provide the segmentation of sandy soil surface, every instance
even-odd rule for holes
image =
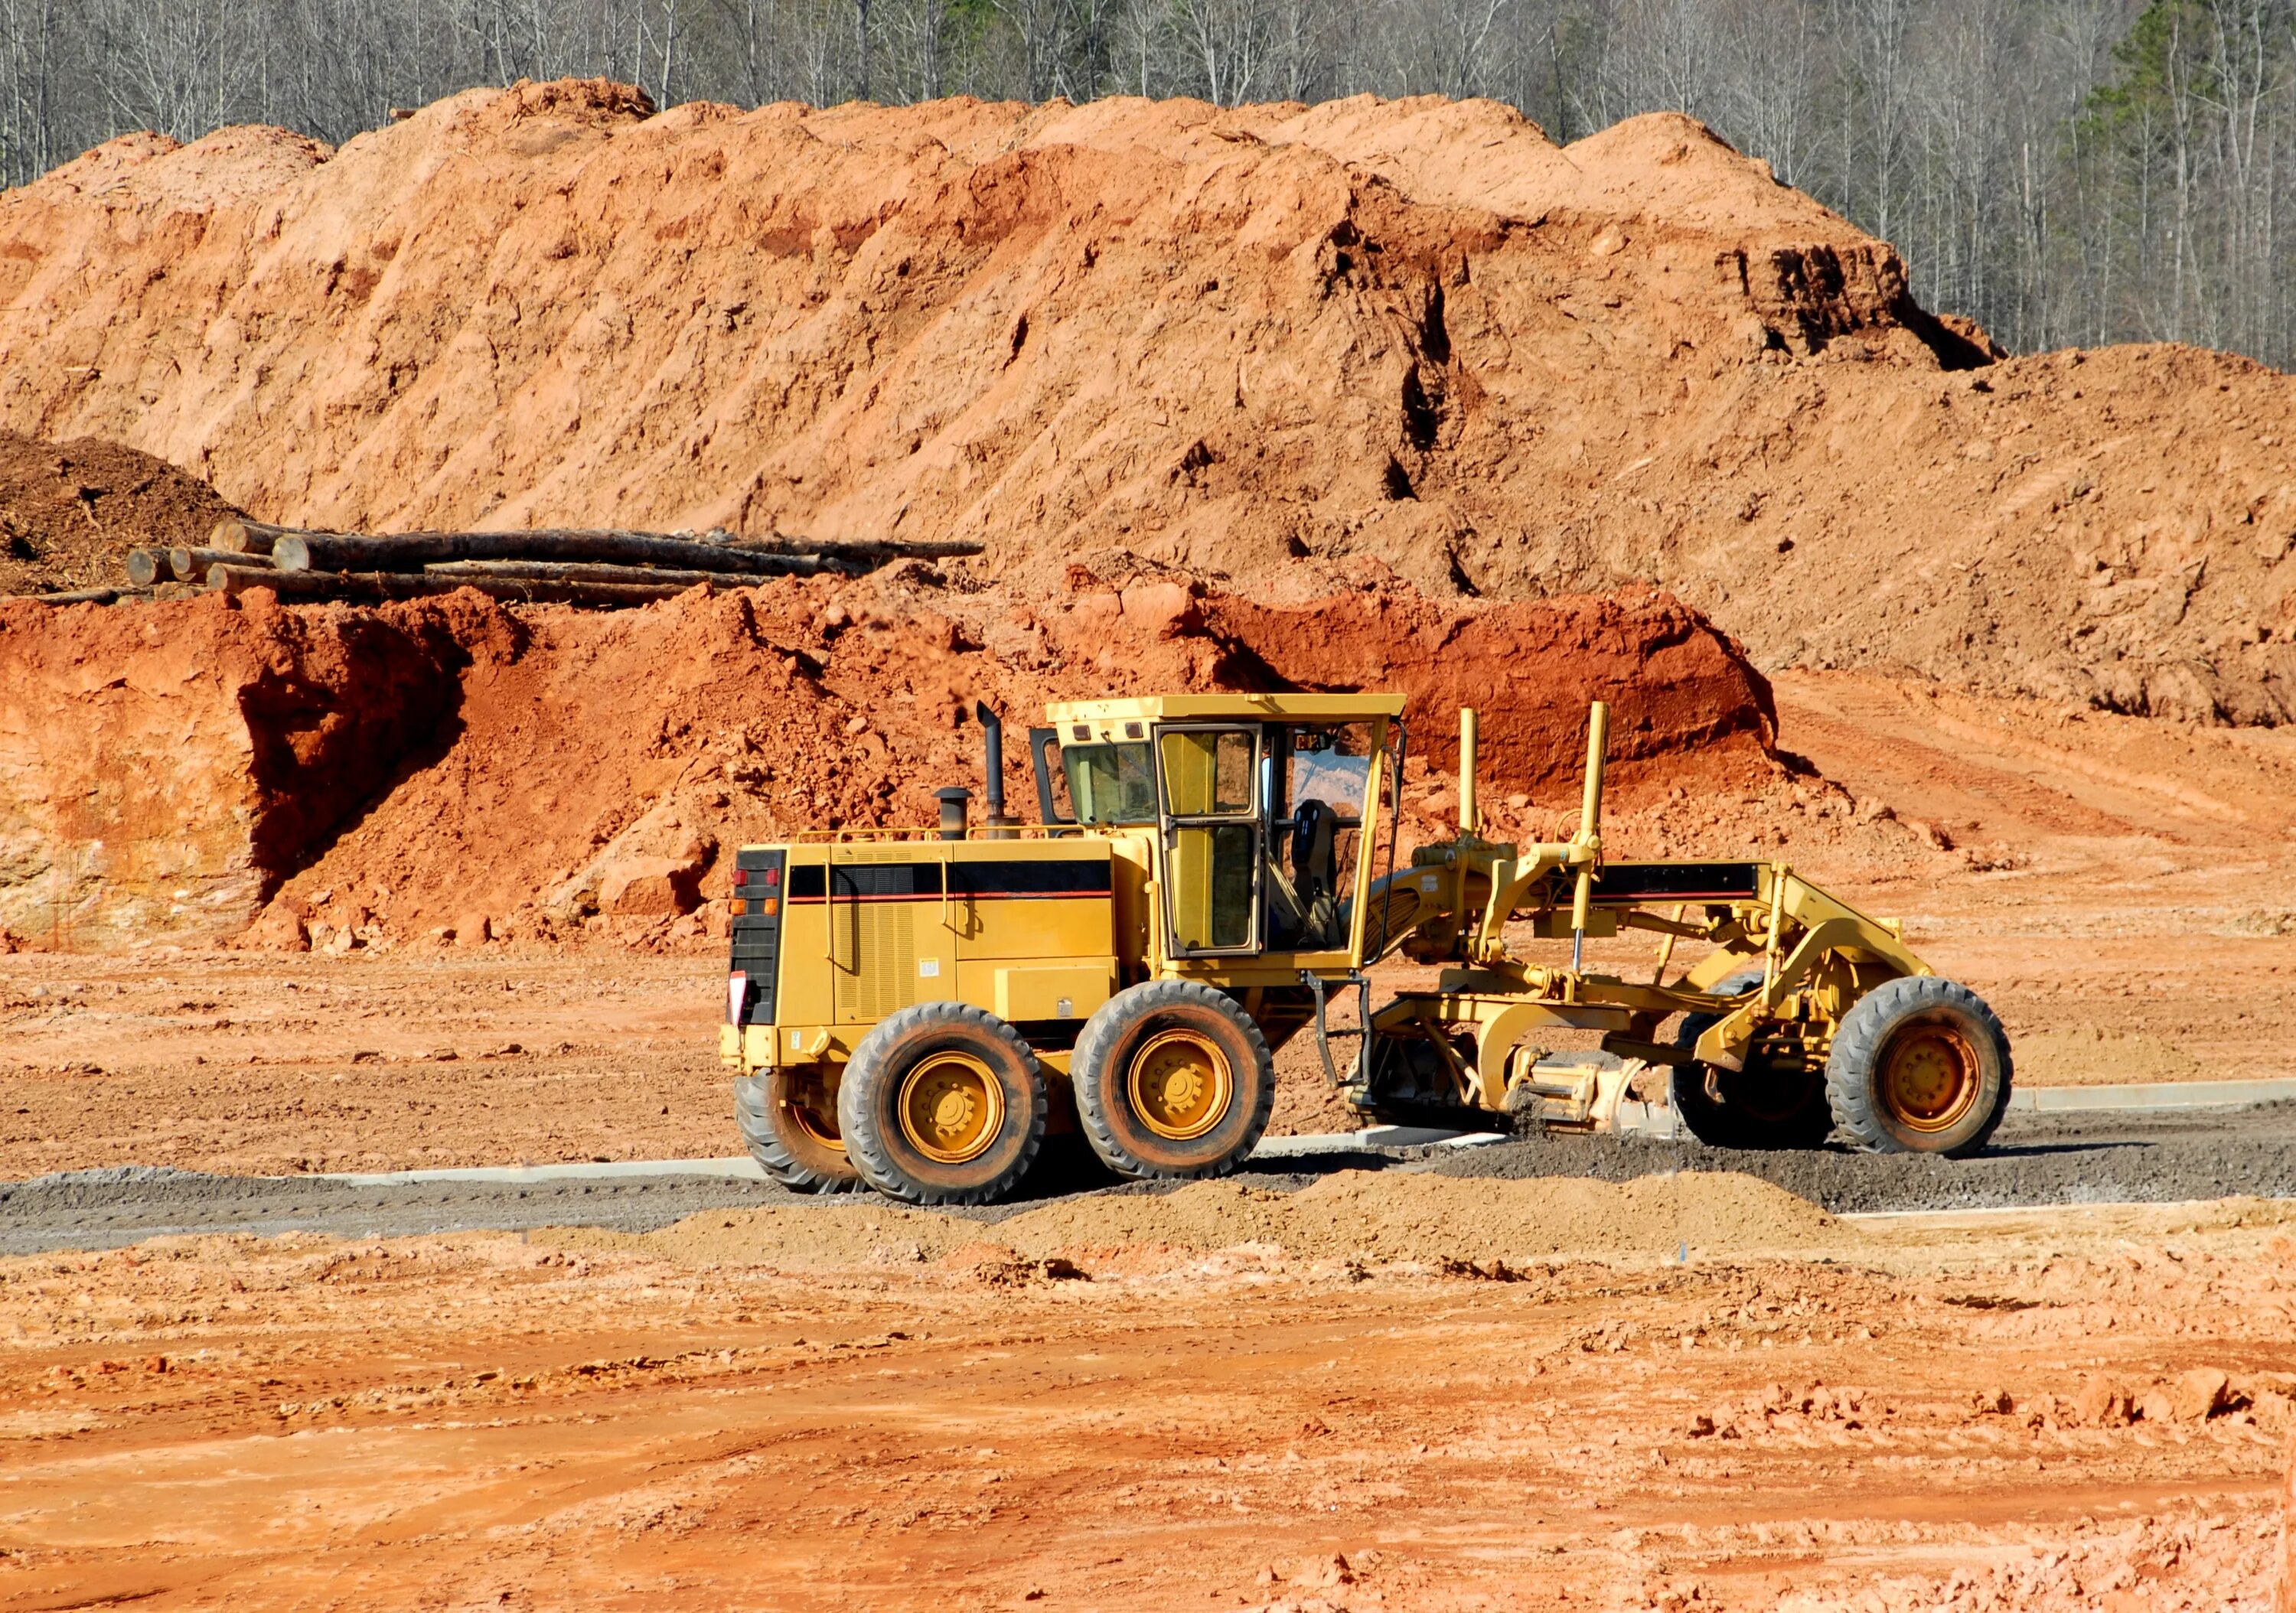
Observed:
[[[1823,775],[1735,792],[1692,794],[1617,815],[1609,833],[1622,855],[1784,855],[1876,913],[1904,917],[1923,955],[1992,1001],[2014,1036],[2021,1082],[2040,1084],[2296,1076],[2296,734],[2199,727],[1955,694],[1930,685],[1848,674],[1790,674],[1778,680],[1783,744]],[[715,944],[693,938],[668,955],[517,944],[286,955],[154,948],[120,955],[0,955],[0,1069],[13,1065],[0,1117],[0,1180],[127,1162],[251,1174],[711,1156],[737,1151],[715,1043],[722,966]],[[1307,1045],[1284,1052],[1278,1130],[1338,1130],[1350,1117],[1327,1100]],[[1634,939],[1593,946],[1596,966],[1647,969],[1648,946]]]
[[[1840,1224],[1740,1178],[1677,1178],[1685,1202],[1739,1228],[1734,1251],[1677,1265],[1622,1223],[1654,1204],[1526,1199],[1473,1214],[1358,1191],[1238,1247],[1232,1221],[1070,1219],[924,1248],[889,1207],[848,1207],[883,1224],[810,1240],[716,1214],[647,1238],[564,1232],[366,1243],[213,1238],[0,1263],[0,1595],[11,1605],[243,1605],[1075,1607],[2248,1609],[2271,1606],[2281,1465],[2296,1415],[2296,1241],[2284,1205]],[[1539,1257],[1488,1258],[1494,1239],[1527,1242]]]

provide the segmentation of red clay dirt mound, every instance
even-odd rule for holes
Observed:
[[[1391,582],[1299,610],[1250,605],[1169,580],[1037,603],[938,587],[916,567],[860,579],[801,579],[613,614],[502,608],[469,594],[377,609],[277,607],[260,593],[239,608],[218,597],[127,608],[0,606],[0,922],[29,945],[91,948],[236,933],[277,893],[254,940],[294,945],[311,921],[353,939],[414,938],[441,926],[565,937],[588,919],[666,921],[709,892],[722,847],[800,826],[931,823],[938,785],[980,782],[979,733],[961,715],[983,698],[1023,726],[1047,700],[1170,689],[1386,686],[1412,693],[1424,749],[1447,755],[1452,700],[1466,692],[1493,713],[1485,774],[1504,829],[1531,806],[1574,800],[1587,698],[1614,703],[1621,790],[1631,795],[1665,757],[1667,786],[1690,775],[1737,783],[1773,774],[1769,691],[1734,643],[1662,594],[1443,610]],[[1018,744],[1007,784],[1016,807],[1034,799]],[[1348,630],[1344,659],[1315,642],[1337,622]]]
[[[198,545],[217,521],[237,512],[203,481],[136,449],[92,438],[51,445],[0,431],[0,596],[125,585],[124,551],[141,544],[165,547]]]
[[[194,468],[257,515],[350,526],[563,523],[982,538],[993,550],[973,572],[1048,597],[1071,559],[1103,572],[1138,556],[1257,599],[1329,594],[1349,558],[1376,554],[1431,594],[1520,598],[1656,582],[1742,637],[1761,664],[1866,665],[2143,711],[2276,723],[2290,712],[2296,507],[2296,382],[2235,360],[2167,347],[1993,362],[1989,343],[1915,307],[1897,256],[1680,116],[1645,116],[1561,149],[1506,108],[1431,98],[1220,109],[1193,102],[651,109],[621,86],[563,83],[466,92],[335,151],[276,129],[227,129],[188,147],[130,135],[0,199],[0,423],[49,437],[96,433]]]

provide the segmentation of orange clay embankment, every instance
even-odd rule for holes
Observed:
[[[1390,581],[1299,610],[1257,606],[1168,580],[1025,604],[1000,593],[959,594],[896,571],[858,580],[805,579],[613,614],[505,609],[470,594],[383,608],[279,608],[265,594],[118,609],[0,603],[0,916],[19,944],[85,949],[238,933],[276,895],[256,939],[293,942],[301,905],[321,890],[366,910],[350,929],[403,938],[480,912],[513,915],[542,935],[602,906],[633,913],[691,909],[724,846],[804,826],[931,823],[936,786],[980,782],[980,734],[962,715],[983,698],[1023,726],[1052,699],[1177,689],[1396,688],[1412,696],[1412,724],[1439,760],[1463,697],[1491,710],[1485,774],[1495,797],[1574,794],[1587,700],[1613,702],[1620,786],[1631,793],[1657,761],[1681,776],[1737,783],[1773,773],[1770,692],[1734,643],[1663,594],[1439,608]],[[1012,746],[1008,787],[1016,806],[1034,801],[1021,745]]]
[[[652,109],[624,86],[563,83],[463,93],[333,150],[275,129],[226,129],[188,147],[127,135],[0,200],[0,425],[48,438],[104,436],[194,470],[259,516],[350,526],[589,524],[985,539],[973,575],[1049,597],[1071,560],[1111,577],[1136,556],[1257,599],[1327,595],[1349,558],[1376,555],[1430,594],[1513,599],[1652,582],[1709,614],[1766,666],[1863,667],[2140,712],[2269,725],[2296,712],[2296,381],[2227,356],[2161,346],[1995,361],[1983,335],[1919,309],[1895,253],[1678,116],[1640,117],[1562,149],[1504,107],[1434,99],[1217,109],[1196,102]]]

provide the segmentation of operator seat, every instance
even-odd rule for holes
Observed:
[[[1301,916],[1301,946],[1320,949],[1336,945],[1338,864],[1336,842],[1337,815],[1330,804],[1317,798],[1303,798],[1295,808],[1290,847],[1291,882]]]

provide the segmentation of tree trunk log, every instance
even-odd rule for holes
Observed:
[[[169,552],[163,549],[140,548],[130,549],[126,557],[126,571],[130,585],[138,587],[150,587],[170,576]]]
[[[57,607],[83,603],[109,605],[121,601],[151,598],[150,593],[139,590],[106,587],[27,596],[37,602]]]
[[[210,528],[208,540],[208,547],[230,553],[270,555],[276,537],[299,529],[255,521],[243,517],[224,519]]]
[[[210,567],[221,563],[270,569],[273,564],[268,555],[207,548],[177,547],[168,552],[168,566],[176,579],[198,582],[203,579]]]
[[[424,568],[423,575],[472,578],[485,577],[521,580],[642,584],[689,588],[705,581],[726,587],[754,587],[770,579],[766,576],[746,572],[591,563],[511,560],[507,561],[463,561],[431,563]]]
[[[522,561],[611,563],[768,575],[809,575],[824,571],[848,572],[865,568],[853,557],[762,553],[646,535],[607,532],[521,532],[513,533],[419,533],[384,537],[308,534],[282,535],[273,544],[272,557],[281,570],[414,571],[433,563],[465,561]]]
[[[459,577],[422,573],[290,571],[234,564],[216,564],[208,571],[209,588],[233,595],[266,588],[283,601],[377,602],[447,594],[466,587],[505,602],[553,603],[608,607],[643,604],[676,596],[696,584],[668,585],[513,579],[475,576]]]

